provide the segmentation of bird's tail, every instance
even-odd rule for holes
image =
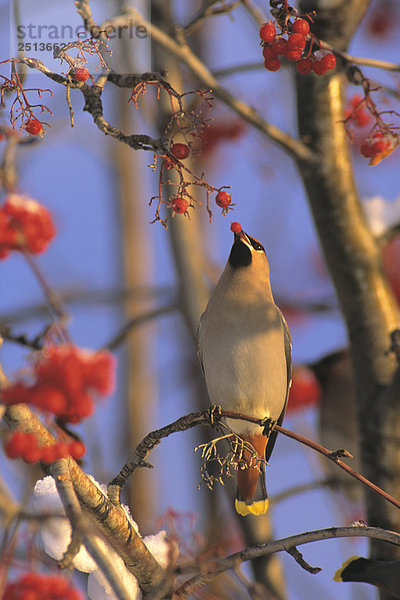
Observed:
[[[245,448],[240,450],[239,465],[237,472],[237,489],[235,503],[236,510],[241,516],[245,516],[249,514],[260,515],[267,512],[269,503],[267,495],[265,480],[265,463],[260,460],[260,457],[264,457],[267,438],[262,435],[244,435],[241,436],[246,443]],[[253,447],[258,457],[248,448],[249,444]]]

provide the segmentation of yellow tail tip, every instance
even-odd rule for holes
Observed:
[[[239,514],[244,517],[250,514],[258,516],[267,512],[269,504],[268,497],[266,499],[254,502],[251,504],[246,504],[244,501],[236,499],[235,502],[235,508],[238,513]]]
[[[361,557],[357,556],[352,556],[345,561],[339,569],[337,569],[334,575],[333,580],[336,582],[341,582],[343,581],[342,577],[342,573],[347,566],[352,562],[357,559]]]

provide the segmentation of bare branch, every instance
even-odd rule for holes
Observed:
[[[236,568],[240,563],[273,553],[283,551],[287,552],[294,547],[304,544],[322,540],[351,537],[365,537],[382,540],[400,546],[400,534],[382,529],[373,527],[360,526],[354,527],[349,527],[331,528],[298,534],[287,538],[253,546],[232,554],[224,559],[214,560],[210,565],[202,565],[201,572],[182,584],[174,593],[175,600],[184,600],[190,596],[194,590],[200,587],[221,573],[227,570]]]
[[[237,98],[221,85],[205,65],[181,38],[179,44],[164,32],[142,17],[139,12],[132,8],[128,8],[124,14],[102,24],[101,28],[109,25],[120,26],[132,21],[137,25],[145,27],[152,37],[154,41],[180,61],[185,64],[201,83],[204,88],[212,90],[213,95],[223,102],[246,121],[267,137],[278,144],[286,152],[298,160],[311,162],[316,160],[316,155],[310,151],[303,143],[293,138],[261,117],[256,110]]]
[[[178,308],[176,305],[171,304],[166,306],[157,308],[131,318],[124,325],[107,343],[103,345],[103,349],[113,350],[127,339],[131,331],[136,327],[158,317],[174,311]]]
[[[126,144],[136,150],[144,150],[167,153],[165,141],[154,139],[147,135],[143,134],[136,134],[126,135],[120,130],[114,127],[103,118],[103,107],[101,97],[103,91],[102,87],[96,85],[90,86],[83,84],[81,90],[85,98],[85,105],[84,110],[91,114],[96,125],[104,134],[109,135],[115,139]]]
[[[210,425],[216,417],[214,409],[206,411],[188,414],[158,430],[149,433],[138,445],[133,456],[122,468],[119,474],[110,481],[108,488],[108,496],[112,502],[119,503],[120,490],[137,467],[152,467],[145,460],[151,451],[160,443],[162,439],[174,433],[187,430],[198,425]],[[275,424],[274,430],[311,448],[331,460],[350,475],[395,506],[400,509],[400,501],[395,498],[358,473],[338,457],[352,458],[351,454],[345,450],[332,451],[311,440]],[[223,411],[218,412],[219,417],[247,421],[265,427],[262,419],[231,411]]]
[[[241,4],[242,0],[234,0],[228,4],[224,4],[221,6],[214,7],[213,4],[216,4],[216,2],[212,4],[205,4],[202,10],[183,28],[186,35],[192,34],[193,32],[197,30],[206,19],[215,16],[219,16],[223,14],[229,14],[236,8]]]

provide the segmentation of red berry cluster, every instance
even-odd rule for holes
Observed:
[[[280,56],[284,56],[288,61],[296,63],[296,67],[299,73],[306,74],[313,72],[318,75],[322,75],[336,66],[336,59],[333,53],[327,50],[317,50],[312,53],[312,46],[314,37],[310,33],[310,27],[308,22],[304,19],[296,18],[293,23],[286,19],[286,30],[277,35],[275,24],[271,21],[263,24],[260,29],[260,36],[263,46],[264,65],[267,70],[272,71],[278,71],[281,66],[281,61]],[[287,33],[287,38],[282,36]]]
[[[43,132],[43,128],[41,122],[35,118],[30,118],[23,126],[26,132],[32,135],[41,135]]]
[[[43,575],[33,572],[28,572],[21,577],[16,581],[7,585],[4,591],[3,600],[82,600],[83,596],[76,588],[72,587],[68,581],[64,577],[57,575]]]
[[[384,132],[377,130],[367,137],[362,144],[360,148],[360,151],[363,156],[370,159],[369,165],[373,166],[379,163],[383,159],[393,152],[399,143],[399,136],[388,131]]]
[[[49,464],[56,460],[70,456],[77,459],[82,457],[86,451],[84,444],[77,440],[67,443],[68,442],[59,441],[50,446],[39,446],[37,438],[34,433],[27,433],[18,431],[11,434],[8,438],[4,446],[5,455],[12,459],[22,458],[28,463],[34,463],[40,461],[44,463]]]
[[[71,345],[51,346],[41,353],[40,358],[31,368],[31,375],[34,383],[28,384],[22,381],[18,381],[4,388],[2,395],[2,402],[7,405],[22,403],[29,404],[39,409],[53,413],[63,422],[77,423],[92,413],[94,406],[90,393],[94,391],[102,395],[107,395],[111,393],[114,386],[115,364],[113,356],[107,352],[103,351],[95,353],[84,350]]]
[[[55,235],[56,231],[51,215],[47,209],[39,203],[29,198],[15,194],[10,194],[7,198],[5,204],[0,209],[0,259],[6,258],[11,250],[21,250],[25,249],[33,254],[37,254],[46,250],[49,243]]]
[[[344,114],[345,120],[351,121],[357,128],[362,128],[370,124],[371,120],[371,115],[365,108],[364,97],[360,95],[354,95],[351,99],[348,106],[345,109]]]

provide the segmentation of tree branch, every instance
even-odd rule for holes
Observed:
[[[120,574],[117,573],[110,558],[104,551],[98,542],[92,528],[84,517],[82,513],[80,505],[74,490],[70,472],[67,461],[63,459],[57,461],[51,465],[50,471],[55,481],[58,493],[64,507],[67,516],[71,524],[72,532],[70,545],[61,563],[62,568],[71,567],[74,557],[78,551],[82,542],[87,550],[94,560],[110,585],[118,600],[129,600],[130,596],[121,581]]]
[[[75,493],[82,508],[96,525],[107,540],[124,561],[127,567],[137,579],[142,590],[149,593],[153,590],[158,589],[166,582],[165,572],[148,549],[139,535],[132,526],[122,508],[114,505],[93,483],[72,458],[68,458],[68,464]],[[26,405],[18,404],[7,408],[4,419],[7,424],[11,429],[35,433],[40,445],[51,445],[55,443],[55,439]]]
[[[104,22],[101,26],[102,28],[111,25],[118,27],[130,22],[146,28],[155,42],[171,54],[180,62],[184,63],[205,89],[210,89],[215,96],[229,107],[246,121],[252,125],[260,132],[276,143],[293,158],[312,162],[317,158],[303,143],[293,138],[265,120],[258,114],[256,110],[238,99],[219,83],[203,62],[199,59],[184,40],[181,34],[179,43],[141,16],[139,12],[132,8],[127,8],[126,13]]]
[[[331,528],[298,534],[287,538],[270,542],[266,544],[259,544],[230,555],[225,558],[215,560],[211,563],[201,566],[200,572],[184,583],[173,593],[176,600],[184,600],[190,596],[195,590],[221,573],[229,569],[234,569],[240,563],[257,558],[264,555],[282,551],[288,551],[296,546],[322,540],[352,537],[368,537],[374,539],[383,540],[400,547],[400,534],[379,528],[361,526],[353,527],[349,527]]]
[[[174,433],[185,431],[199,425],[211,425],[218,417],[247,421],[264,427],[263,420],[237,412],[220,410],[217,417],[214,409],[201,412],[190,413],[163,427],[148,434],[138,445],[133,456],[122,468],[118,475],[112,479],[108,486],[108,496],[112,502],[119,503],[120,492],[127,480],[137,467],[152,467],[146,460],[147,456],[163,439]],[[276,424],[273,428],[278,432],[307,446],[323,455],[348,473],[348,474],[398,508],[400,508],[400,501],[389,494],[358,473],[341,460],[340,457],[353,457],[348,451],[344,450],[331,451],[317,443]]]

